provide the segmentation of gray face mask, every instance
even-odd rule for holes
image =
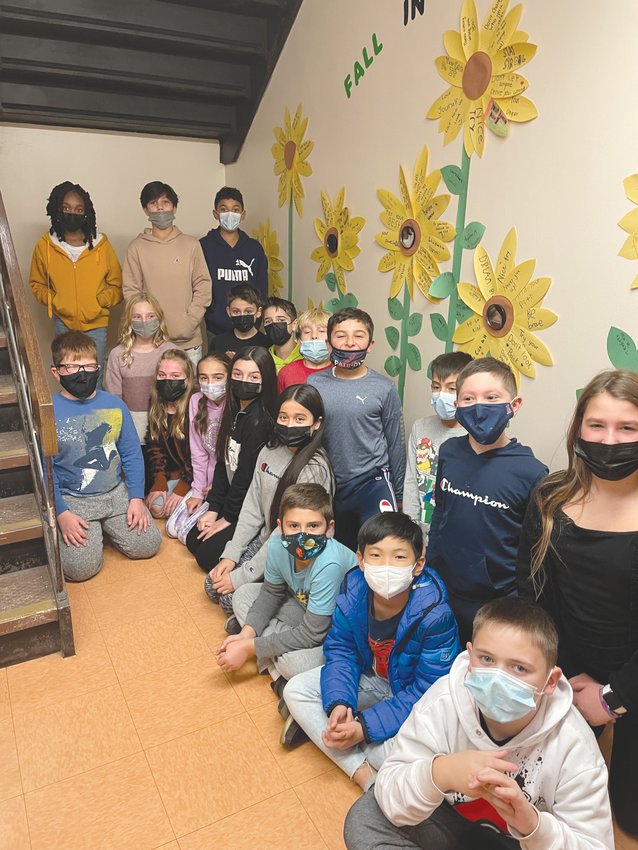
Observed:
[[[174,211],[161,211],[157,212],[151,213],[148,216],[148,220],[156,227],[161,230],[168,229],[172,227],[175,216]]]
[[[142,338],[150,338],[156,333],[160,326],[160,321],[156,318],[147,321],[131,320],[131,328],[136,335]]]

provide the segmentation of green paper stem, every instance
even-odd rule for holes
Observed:
[[[410,313],[410,296],[406,280],[404,284],[403,315],[401,320],[399,357],[401,364],[401,368],[399,373],[398,390],[401,402],[403,405],[407,368],[408,325]]]
[[[449,297],[448,314],[448,331],[445,346],[445,353],[453,351],[453,343],[452,339],[456,328],[456,316],[458,297],[458,291],[457,287],[460,280],[461,267],[463,252],[463,235],[465,228],[465,221],[469,184],[470,158],[465,149],[466,145],[462,144],[462,156],[461,169],[463,176],[463,190],[458,197],[456,224],[456,236],[454,241],[453,262],[452,272],[454,279],[454,287]]]
[[[289,204],[288,227],[288,300],[292,302],[293,286],[293,194],[291,189]]]

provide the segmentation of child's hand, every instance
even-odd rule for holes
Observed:
[[[234,587],[229,573],[223,573],[220,578],[213,579],[213,588],[220,596],[229,594],[234,592]]]
[[[217,512],[208,511],[200,517],[197,521],[197,528],[201,531],[211,525],[216,521],[217,517]]]
[[[68,546],[72,546],[79,548],[87,545],[88,539],[88,535],[85,533],[89,526],[87,522],[78,515],[68,509],[57,516],[57,521],[64,543]]]
[[[332,710],[330,714],[327,727],[329,730],[333,730],[339,723],[346,721],[348,712],[348,707],[344,705],[336,705]]]
[[[224,650],[228,644],[239,640],[253,639],[257,636],[253,628],[251,626],[245,625],[239,634],[226,637],[220,646],[216,653],[217,654]]]
[[[508,824],[526,837],[535,830],[538,823],[539,816],[538,812],[529,802],[514,778],[505,775],[498,770],[491,768],[485,768],[477,773],[475,779],[468,783],[473,790],[472,796],[480,796],[492,805]]]
[[[615,722],[614,718],[605,710],[601,703],[600,694],[601,684],[586,674],[580,674],[569,679],[573,692],[573,703],[590,725],[597,726]]]
[[[476,786],[471,784],[476,781],[476,777],[479,772],[488,768],[494,769],[502,774],[509,772],[517,772],[519,766],[504,759],[508,751],[504,749],[496,751],[470,750],[436,757],[432,763],[432,778],[436,786],[444,793],[455,791],[471,797],[478,796]]]
[[[187,501],[187,510],[189,515],[192,515],[203,503],[203,499],[191,497]]]
[[[146,531],[150,524],[150,517],[142,498],[132,498],[129,502],[129,506],[127,512],[127,523],[131,532],[137,527],[139,535]]]
[[[254,655],[254,644],[252,640],[248,639],[241,639],[241,640],[225,642],[225,648],[218,651],[217,657],[217,661],[221,669],[225,672],[231,672],[242,667],[248,659]]]
[[[173,492],[165,499],[164,512],[165,517],[169,517],[177,507],[181,501],[183,497]]]
[[[357,721],[353,719],[352,709],[347,708],[345,719],[335,724],[333,728],[327,727],[322,733],[322,739],[325,745],[331,748],[342,750],[349,749],[364,740],[363,730],[361,724]],[[333,712],[331,712],[331,720]]]

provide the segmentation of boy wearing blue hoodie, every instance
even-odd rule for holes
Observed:
[[[450,605],[456,617],[462,643],[470,639],[474,615],[483,604],[499,597],[516,595],[516,571],[517,553],[524,515],[531,494],[538,482],[547,475],[548,468],[535,458],[530,448],[507,436],[505,429],[522,405],[514,374],[508,365],[490,356],[470,362],[458,375],[456,419],[468,432],[467,436],[450,439],[440,446],[435,493],[435,508],[430,528],[426,560],[442,577],[448,590]]]
[[[291,715],[284,729],[283,743],[293,746],[304,738],[302,731],[357,784],[366,791],[373,784],[378,769],[392,748],[394,738],[416,702],[434,682],[447,673],[460,649],[457,626],[448,604],[445,587],[434,571],[424,568],[423,537],[420,527],[404,513],[385,512],[367,520],[359,532],[357,557],[360,567],[348,573],[337,601],[332,626],[324,642],[325,666],[295,676],[284,688],[284,698]]]

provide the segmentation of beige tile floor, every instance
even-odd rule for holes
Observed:
[[[217,847],[240,850],[341,850],[343,818],[359,792],[311,743],[290,752],[279,746],[280,721],[268,679],[256,675],[255,668],[227,676],[218,669],[211,651],[223,640],[223,613],[203,596],[203,575],[181,544],[166,539],[156,559],[134,564],[110,549],[101,575],[83,585],[69,585],[78,655],[64,660],[57,655],[0,670],[0,850],[207,850]],[[618,850],[638,850],[638,843],[618,834]]]

